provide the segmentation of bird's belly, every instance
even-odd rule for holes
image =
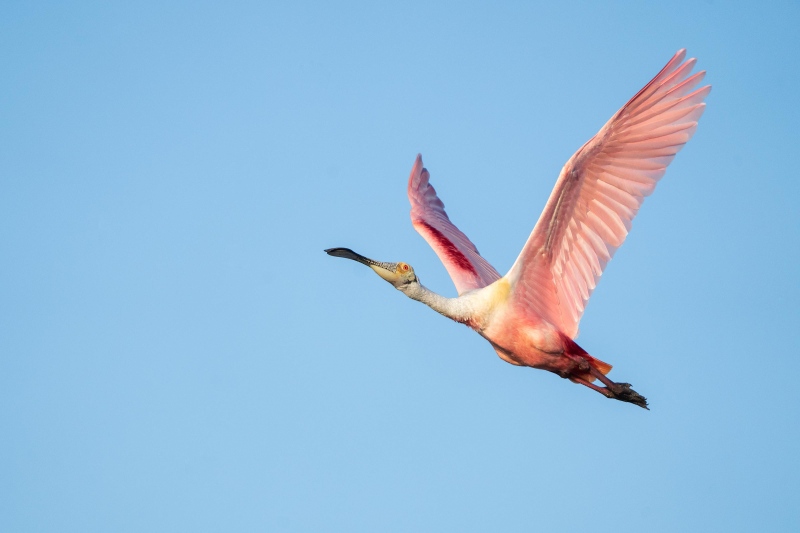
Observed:
[[[572,365],[571,361],[564,356],[564,346],[562,337],[554,327],[546,322],[528,320],[511,317],[499,317],[481,333],[493,346],[501,358],[512,364],[548,370],[558,373]]]

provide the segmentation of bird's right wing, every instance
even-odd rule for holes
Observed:
[[[430,245],[443,263],[455,285],[459,294],[486,286],[500,278],[499,274],[479,253],[474,245],[450,220],[444,209],[444,205],[429,182],[429,171],[423,167],[421,155],[418,155],[410,175],[408,186],[408,196],[412,207],[410,215],[414,227]]]
[[[675,155],[692,136],[705,106],[703,101],[712,87],[695,88],[703,78],[704,71],[690,76],[695,59],[684,62],[685,50],[680,50],[655,77],[609,120],[599,133],[576,152],[564,166],[542,214],[520,255],[507,276],[512,285],[512,304],[536,313],[572,338],[577,335],[579,322],[589,298],[610,258],[625,239],[644,198],[652,192]]]

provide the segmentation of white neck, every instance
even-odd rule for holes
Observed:
[[[458,322],[466,322],[472,315],[472,310],[462,298],[447,298],[436,293],[428,289],[418,282],[414,282],[397,289],[412,299],[422,302],[437,312]]]

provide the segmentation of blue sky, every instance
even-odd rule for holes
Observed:
[[[800,143],[798,4],[774,1],[765,6],[710,1],[662,4],[620,3],[298,3],[4,3],[0,17],[0,531],[620,531],[798,531],[799,444],[800,188],[794,157]],[[564,161],[683,46],[714,86],[700,128],[643,207],[628,239],[610,264],[584,315],[579,343],[650,399],[651,412],[602,397],[547,373],[507,365],[474,333],[405,298],[361,265],[324,256],[322,249],[342,245],[382,261],[408,261],[428,287],[448,295],[456,294],[442,265],[409,223],[405,185],[416,154],[421,153],[451,217],[501,273],[510,267],[534,225]]]

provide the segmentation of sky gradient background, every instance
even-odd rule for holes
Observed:
[[[335,8],[321,2],[183,3],[3,3],[0,17],[0,532],[308,531],[797,531],[800,527],[799,340],[800,182],[795,158],[799,148],[800,8],[796,2],[773,2],[765,8],[712,0],[646,6],[641,3],[439,3],[348,3]],[[502,274],[511,266],[537,219],[564,162],[683,46],[714,87],[697,133],[645,204],[625,245],[610,263],[581,323],[580,345],[615,366],[611,378],[630,382],[651,401],[651,412],[610,400],[547,373],[509,366],[476,334],[407,299],[361,265],[325,256],[322,249],[342,245],[379,260],[409,262],[427,286],[448,296],[456,293],[442,265],[409,222],[405,186],[415,156],[420,151],[451,217]]]

